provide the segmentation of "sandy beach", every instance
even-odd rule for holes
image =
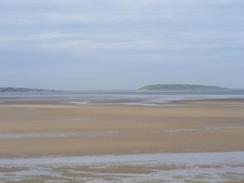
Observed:
[[[0,105],[0,157],[24,157],[50,155],[83,155],[116,154],[151,153],[178,152],[207,152],[230,151],[244,151],[244,100],[199,100],[197,101],[187,101],[164,105],[159,107],[128,106],[118,105],[77,105],[45,102],[5,103]]]
[[[57,102],[34,101],[2,102],[0,108],[0,183],[11,182],[18,183],[39,182],[37,183],[50,182],[78,182],[95,183],[126,182],[130,183],[149,182],[159,183],[164,182],[244,182],[244,99],[217,99],[215,100],[194,100],[174,102],[157,106],[137,106],[106,104],[96,104],[82,105]]]
[[[0,0],[0,54],[1,58],[0,65],[0,183],[244,183],[244,81],[243,77],[244,63],[244,34],[243,30],[244,0],[218,0],[214,1],[180,0],[46,0]]]

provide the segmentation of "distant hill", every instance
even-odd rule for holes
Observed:
[[[56,91],[54,90],[39,89],[26,88],[22,88],[8,87],[0,87],[0,92],[47,92]]]
[[[228,90],[228,88],[226,88],[215,86],[202,85],[186,84],[158,84],[154,85],[148,85],[141,88],[139,88],[139,90],[148,91],[167,91],[174,90],[183,91],[190,90],[200,91],[205,90],[203,91],[212,90]]]

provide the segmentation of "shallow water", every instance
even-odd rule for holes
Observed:
[[[167,103],[173,101],[185,100],[190,99],[206,99],[229,98],[244,98],[244,90],[235,90],[213,91],[169,91],[155,92],[131,91],[127,91],[124,90],[120,91],[87,91],[65,92],[5,92],[0,92],[0,102],[13,101],[29,101],[33,100],[42,101],[55,101],[69,103],[85,105],[85,104],[100,103],[115,104],[137,105],[156,106]]]
[[[142,182],[216,182],[225,182],[244,182],[244,152],[217,152],[215,153],[175,153],[153,154],[114,155],[86,156],[56,156],[42,157],[26,158],[4,159],[0,159],[0,182],[12,181],[23,182],[90,182],[127,182],[131,183]]]

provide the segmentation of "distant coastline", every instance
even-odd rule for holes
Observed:
[[[154,85],[147,85],[140,88],[138,89],[141,91],[214,91],[227,90],[231,90],[228,88],[216,86],[205,85],[187,84],[156,84]]]
[[[9,87],[0,87],[0,92],[54,92],[59,90],[55,90],[41,89],[29,88],[25,88]]]
[[[233,89],[217,86],[203,85],[191,84],[155,84],[153,85],[146,85],[138,89],[132,90],[117,90],[120,91],[218,91],[235,90]],[[46,89],[34,88],[16,87],[0,87],[0,92],[60,92],[64,91],[69,92],[73,92],[92,91],[118,91],[116,90],[64,90]]]

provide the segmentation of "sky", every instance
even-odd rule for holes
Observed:
[[[6,86],[57,89],[82,90],[133,89],[149,84],[166,83],[197,84],[216,85],[233,88],[244,88],[244,0],[239,0],[0,0],[0,88]]]

